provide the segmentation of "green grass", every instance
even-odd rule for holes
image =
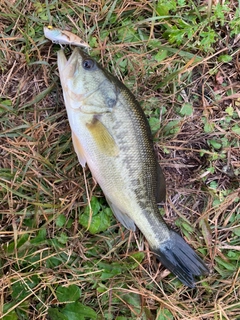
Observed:
[[[0,294],[1,298],[0,315],[4,320],[47,319],[118,319],[156,319],[160,320],[177,319],[236,319],[239,315],[240,259],[239,153],[240,119],[239,68],[239,3],[235,1],[221,3],[185,1],[101,1],[81,3],[57,1],[43,2],[25,1],[2,2],[0,16],[0,239]],[[49,24],[75,32],[92,46],[91,55],[125,83],[137,97],[149,119],[159,159],[167,180],[168,196],[164,209],[160,210],[168,224],[179,231],[204,258],[211,270],[209,277],[202,279],[194,290],[187,289],[171,274],[157,263],[149,251],[148,244],[140,233],[133,234],[124,229],[111,214],[101,191],[87,170],[83,172],[74,153],[56,65],[56,51],[60,48],[43,37],[43,26]],[[92,223],[89,227],[89,197],[93,208]]]

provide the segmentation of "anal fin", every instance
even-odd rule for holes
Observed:
[[[106,199],[109,205],[115,216],[123,226],[127,229],[135,232],[136,231],[136,227],[134,222],[128,215],[124,213],[116,206],[106,197]]]

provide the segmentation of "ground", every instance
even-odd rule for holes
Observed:
[[[240,63],[239,57],[240,32],[238,3],[233,1],[221,3],[214,1],[193,2],[189,1],[94,1],[72,2],[14,1],[2,1],[0,17],[0,208],[0,274],[1,300],[0,313],[3,319],[159,319],[238,319],[240,312],[239,240],[240,232],[239,172],[240,168],[239,135],[240,101],[239,79]],[[167,182],[167,199],[160,211],[168,225],[177,230],[205,261],[211,270],[210,276],[199,280],[195,289],[188,289],[155,260],[140,232],[130,233],[117,222],[108,208],[102,192],[87,169],[83,171],[74,152],[56,64],[56,52],[60,48],[44,38],[42,27],[50,24],[76,33],[93,47],[90,54],[129,87],[139,101],[147,116],[154,136],[155,148]],[[90,199],[92,207],[92,226],[88,229]],[[72,48],[66,47],[66,53],[70,54]]]

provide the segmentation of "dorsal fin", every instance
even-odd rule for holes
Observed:
[[[159,203],[165,201],[166,195],[166,187],[165,178],[163,174],[162,170],[159,164],[157,164],[157,184],[156,195],[156,199],[157,203]]]

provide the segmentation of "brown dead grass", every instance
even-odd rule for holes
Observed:
[[[104,284],[106,289],[103,293],[99,293],[92,283],[99,283],[99,269],[92,258],[87,257],[86,252],[92,247],[98,247],[99,258],[109,263],[125,259],[127,252],[136,251],[136,242],[133,236],[115,224],[107,233],[92,236],[80,227],[78,221],[79,211],[87,205],[86,186],[91,194],[102,196],[101,192],[87,171],[87,187],[72,147],[69,128],[56,67],[56,57],[52,45],[43,38],[40,19],[34,2],[27,1],[11,9],[6,1],[2,1],[2,13],[0,23],[0,64],[1,68],[0,81],[1,100],[0,139],[0,199],[1,277],[0,286],[1,308],[11,300],[11,287],[17,281],[29,286],[28,280],[35,274],[40,278],[38,285],[30,290],[29,295],[12,306],[12,310],[26,301],[28,319],[47,319],[47,308],[58,305],[55,293],[56,284],[77,284],[84,292],[83,303],[93,307],[100,315],[107,311],[115,317],[119,314],[122,305],[114,303],[116,296],[121,300],[121,294],[132,292],[141,296],[142,310],[149,310],[149,320],[160,315],[162,309],[169,309],[175,319],[236,319],[239,315],[239,293],[240,287],[239,264],[232,274],[219,272],[215,258],[220,257],[224,262],[229,263],[228,251],[239,251],[239,239],[231,232],[239,226],[239,219],[232,220],[232,216],[239,216],[239,202],[234,201],[239,195],[239,136],[229,129],[239,123],[240,107],[239,80],[239,53],[236,49],[240,42],[229,41],[232,45],[230,53],[233,57],[232,63],[219,64],[215,58],[222,49],[222,43],[216,44],[216,51],[196,66],[187,65],[182,74],[187,76],[174,79],[161,89],[154,89],[158,82],[184,64],[178,54],[169,57],[151,73],[146,66],[146,54],[150,60],[152,52],[144,45],[135,44],[132,49],[128,44],[111,42],[115,31],[105,40],[101,39],[99,23],[106,17],[110,3],[106,6],[98,1],[87,2],[84,13],[76,2],[59,4],[60,11],[73,8],[74,14],[66,13],[67,27],[74,28],[84,25],[87,31],[94,27],[93,34],[96,38],[101,62],[120,75],[120,60],[115,59],[120,51],[129,61],[129,73],[120,77],[128,84],[143,103],[152,97],[157,98],[160,104],[154,108],[167,107],[167,113],[162,116],[161,127],[156,134],[156,148],[167,180],[168,198],[165,208],[165,219],[173,228],[179,216],[187,220],[194,229],[194,233],[182,232],[195,248],[206,246],[207,261],[213,273],[194,290],[172,284],[167,272],[156,263],[150,261],[148,247],[141,235],[137,233],[136,238],[138,245],[146,250],[146,258],[142,265],[126,274],[117,276]],[[35,247],[36,251],[32,252],[30,240],[34,239],[42,228],[47,227],[46,239],[55,239],[62,230],[54,222],[61,213],[72,223],[71,228],[61,228],[70,237],[67,243],[54,251],[47,242]],[[152,2],[123,1],[115,7],[119,19],[130,10],[136,16],[152,11]],[[164,135],[164,128],[171,121],[179,118],[176,111],[185,101],[194,105],[193,116],[181,118],[179,130],[176,134]],[[226,157],[214,157],[217,152],[208,144],[211,139],[220,140],[226,136],[229,143],[220,150]],[[230,105],[239,115],[227,127],[222,124],[226,116],[226,109]],[[56,267],[47,266],[46,260],[54,256],[58,257],[61,252],[63,263]],[[205,132],[202,116],[215,125],[213,132]],[[35,36],[26,34],[26,20],[35,31]],[[28,256],[35,257],[42,257],[31,264],[22,263]],[[30,236],[21,248],[17,248],[18,241],[24,235]],[[144,25],[154,38],[155,25],[150,23]],[[123,308],[131,310],[131,306],[122,300]],[[53,8],[50,15],[58,17],[58,10]],[[213,202],[221,197],[222,201],[217,208]],[[31,228],[25,223],[25,219],[32,219]],[[217,189],[211,188],[211,182],[217,182]],[[11,107],[4,104],[5,100],[11,101]],[[134,317],[141,320],[141,315],[135,313]],[[92,267],[86,270],[86,261]],[[216,168],[214,172],[208,171],[210,167]],[[218,72],[213,74],[213,68]],[[49,87],[49,92],[43,92]],[[13,250],[8,249],[13,244]]]

